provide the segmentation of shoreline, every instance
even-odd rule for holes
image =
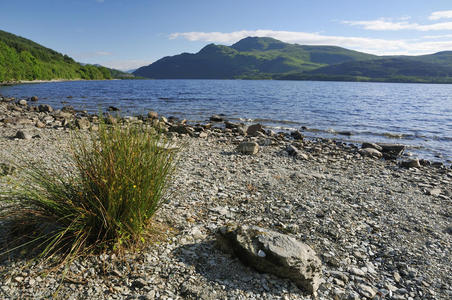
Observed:
[[[132,297],[187,299],[310,299],[288,280],[267,274],[261,274],[243,265],[236,259],[218,250],[215,245],[215,232],[219,227],[230,223],[256,225],[289,235],[310,245],[322,261],[322,283],[318,291],[318,299],[369,299],[377,296],[398,299],[449,299],[452,295],[452,266],[449,259],[452,246],[452,169],[445,166],[420,166],[413,168],[403,167],[395,161],[376,159],[359,153],[360,148],[326,139],[308,140],[295,136],[273,135],[257,127],[254,133],[231,123],[223,129],[206,125],[192,126],[150,114],[142,118],[128,117],[128,122],[162,123],[168,130],[168,136],[176,142],[187,145],[181,153],[180,166],[166,203],[157,213],[155,221],[165,225],[170,235],[167,241],[147,246],[141,253],[127,253],[123,260],[112,254],[77,260],[69,267],[68,279],[61,283],[58,294],[63,298],[101,298],[118,299]],[[95,129],[93,115],[67,110],[52,110],[44,104],[36,110],[28,106],[2,102],[0,106],[0,156],[5,163],[9,159],[19,163],[40,158],[47,166],[62,168],[68,161],[67,145],[73,125],[83,130]],[[44,277],[39,276],[40,266],[35,264],[24,268],[25,262],[16,256],[0,263],[0,297],[10,298],[27,297],[50,298],[63,277],[61,270]],[[238,144],[246,141],[258,144],[258,152],[253,155],[244,155],[237,151]],[[19,130],[29,134],[26,139],[14,138]],[[0,178],[0,188],[8,177],[12,175]]]
[[[0,82],[0,86],[7,86],[23,84],[33,84],[48,83],[63,82],[82,81],[103,81],[120,80],[124,80],[122,79],[113,78],[111,79],[96,79],[92,80],[82,79],[61,79],[41,80],[25,80],[6,82]]]

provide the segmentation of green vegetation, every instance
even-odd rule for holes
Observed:
[[[27,239],[20,239],[19,246],[24,246],[25,241],[31,241],[34,248],[39,249],[39,255],[46,258],[53,257],[55,253],[63,253],[62,261],[70,260],[80,255],[114,249],[125,249],[143,240],[143,236],[148,232],[151,218],[162,203],[164,194],[171,179],[175,165],[176,150],[169,148],[163,136],[145,125],[112,125],[100,124],[98,132],[90,134],[88,140],[85,135],[76,135],[73,139],[72,147],[73,155],[73,170],[59,171],[49,171],[39,166],[29,166],[24,177],[19,182],[19,187],[10,191],[2,191],[0,200],[11,203],[10,207],[2,206],[0,216],[17,226],[16,234]]]
[[[102,66],[86,65],[81,65],[66,55],[63,55],[53,50],[44,47],[34,42],[7,32],[0,30],[0,82],[14,82],[24,80],[39,80],[62,79],[87,79],[85,80],[120,78],[124,73],[116,70],[112,70]]]
[[[349,61],[367,59],[372,59],[376,56],[338,47],[324,46],[304,46],[288,44],[271,38],[264,38],[248,37],[229,47],[225,46],[209,44],[196,54],[185,53],[171,57],[165,57],[148,66],[137,69],[133,74],[149,78],[189,78],[218,79],[247,78],[251,79],[271,77],[275,74],[294,72],[304,72],[328,65],[333,62],[338,63]]]
[[[364,81],[393,82],[444,83],[452,83],[452,51],[440,52],[432,55],[412,56],[385,56],[381,57],[333,46],[305,46],[285,43],[271,38],[248,37],[229,47],[225,46],[209,44],[196,54],[183,54],[164,58],[150,65],[136,70],[134,74],[150,78],[231,79],[269,79],[292,80]]]

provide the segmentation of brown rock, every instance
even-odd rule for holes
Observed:
[[[250,136],[257,136],[259,132],[263,133],[264,131],[264,129],[262,125],[260,124],[253,124],[248,127],[246,133]]]

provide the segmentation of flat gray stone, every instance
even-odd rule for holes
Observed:
[[[217,245],[224,251],[235,255],[245,264],[250,266],[261,272],[270,273],[283,278],[288,278],[293,281],[296,285],[306,293],[316,296],[318,288],[321,282],[322,267],[321,262],[312,248],[290,236],[255,226],[227,226],[220,228],[217,232]]]
[[[237,148],[237,151],[244,154],[252,155],[258,153],[259,149],[259,145],[255,142],[243,142],[239,144]]]

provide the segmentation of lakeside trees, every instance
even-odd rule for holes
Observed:
[[[86,65],[82,65],[76,62],[67,55],[63,55],[51,49],[46,48],[34,42],[18,36],[0,30],[0,82],[27,80],[73,79],[112,79],[110,69],[100,66]]]

